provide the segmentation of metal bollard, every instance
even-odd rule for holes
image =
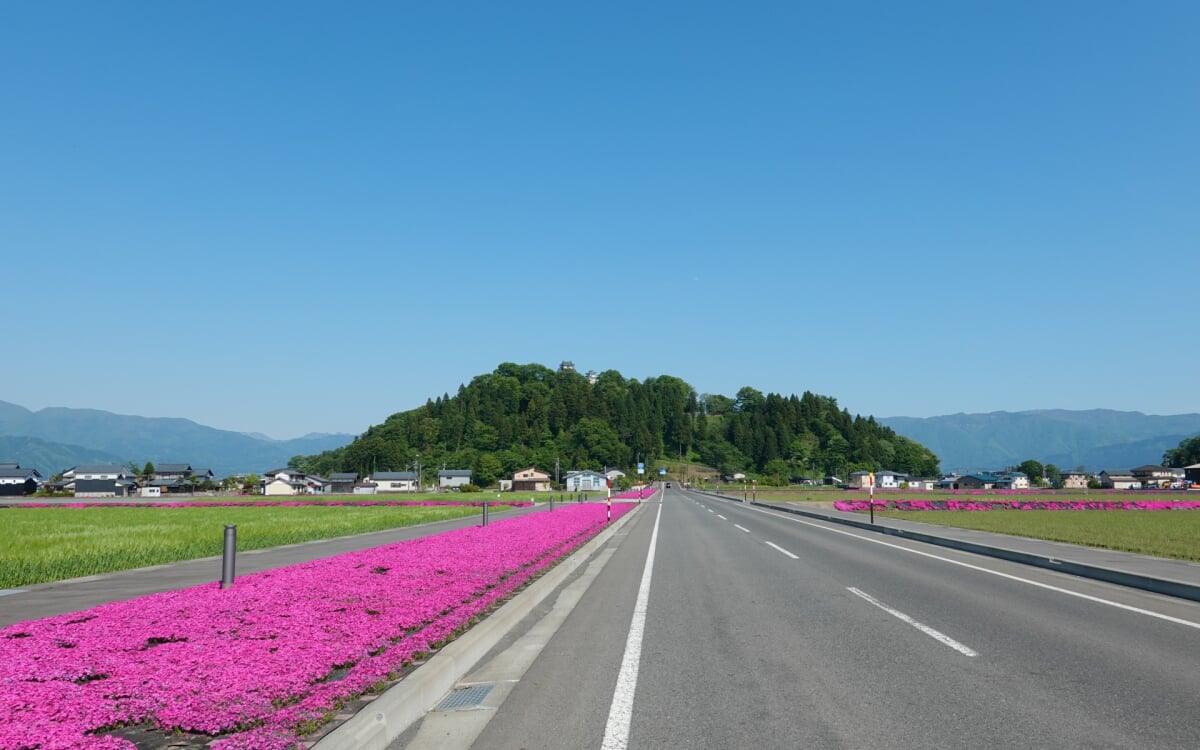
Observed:
[[[554,508],[554,499],[552,495],[549,498],[549,511],[552,512]]]
[[[482,507],[482,526],[488,526],[488,505],[487,501],[484,501]]]
[[[235,574],[236,540],[236,525],[225,525],[224,530],[224,537],[222,563],[221,589],[226,589],[233,585]]]

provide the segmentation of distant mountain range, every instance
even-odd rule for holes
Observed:
[[[1047,410],[958,414],[925,418],[893,417],[877,420],[901,434],[919,442],[938,454],[942,470],[963,472],[1005,468],[1031,458],[1069,470],[1081,466],[1088,470],[1125,469],[1147,464],[1159,464],[1166,449],[1176,448],[1183,439],[1200,434],[1200,414],[1161,416],[1132,412],[1097,409],[1093,410]]]
[[[21,466],[36,468],[45,478],[77,464],[134,462],[141,467],[147,460],[156,463],[188,463],[197,468],[210,468],[217,477],[266,471],[284,467],[292,456],[316,454],[351,443],[353,435],[316,433],[289,440],[273,440],[265,436],[215,429],[182,418],[152,418],[114,414],[106,411],[52,407],[34,411],[0,400],[0,462],[18,462]]]

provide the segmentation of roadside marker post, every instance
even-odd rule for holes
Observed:
[[[236,525],[224,525],[224,540],[223,545],[221,589],[227,589],[233,585],[235,574],[236,540]]]
[[[607,494],[606,505],[606,515],[607,513],[606,523],[611,523],[611,478],[606,481]]]

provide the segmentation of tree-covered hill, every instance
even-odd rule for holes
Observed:
[[[600,374],[594,384],[574,371],[555,371],[541,365],[503,363],[492,373],[475,377],[454,396],[445,395],[418,408],[390,416],[343,448],[292,459],[291,467],[316,474],[356,471],[365,476],[380,471],[411,471],[418,460],[423,467],[472,468],[475,483],[485,487],[523,467],[535,466],[548,472],[618,467],[630,474],[640,460],[651,466],[660,458],[692,457],[725,473],[744,471],[781,484],[791,475],[845,474],[856,469],[888,469],[926,476],[938,473],[938,459],[931,451],[869,418],[853,416],[832,398],[805,392],[802,396],[765,394],[746,386],[733,397],[698,393],[682,379],[665,375],[638,382],[611,370]]]

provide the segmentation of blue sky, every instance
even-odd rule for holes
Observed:
[[[831,395],[854,413],[888,416],[1044,408],[1109,408],[1168,414],[1200,411],[1200,352],[1193,341],[1200,270],[1200,5],[1192,2],[684,3],[48,3],[0,3],[0,228],[10,360],[0,376],[0,399],[28,407],[65,406],[191,419],[217,427],[290,437],[313,431],[355,433],[510,361],[618,371],[630,378],[677,375],[701,392],[733,395],[739,389]]]

